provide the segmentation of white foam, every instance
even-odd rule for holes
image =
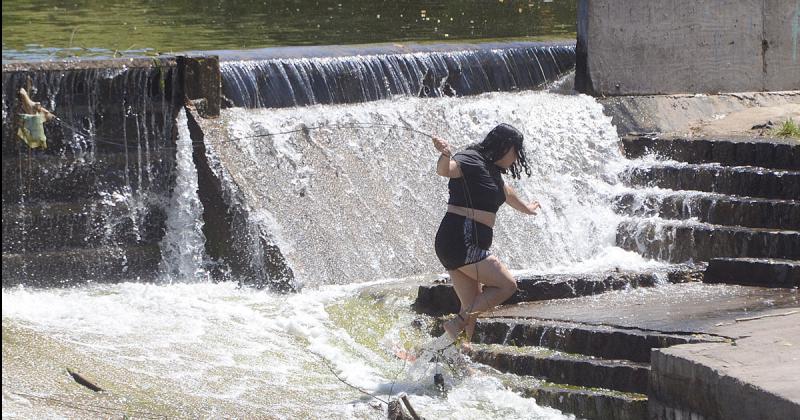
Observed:
[[[447,200],[447,181],[434,173],[436,155],[429,138],[404,127],[445,137],[457,150],[478,141],[499,122],[507,122],[519,128],[525,136],[532,177],[510,182],[524,199],[541,201],[541,215],[528,218],[504,206],[498,214],[493,251],[512,268],[541,270],[591,259],[615,244],[615,230],[620,218],[612,209],[611,199],[619,187],[618,173],[625,168],[615,130],[595,99],[582,95],[561,95],[545,92],[495,93],[465,98],[403,98],[361,104],[261,110],[230,109],[222,112],[230,133],[227,139],[207,139],[213,146],[250,203],[269,212],[269,226],[264,230],[278,234],[277,242],[295,275],[304,283],[345,283],[441,272],[441,267],[433,252],[432,242]],[[288,132],[269,137],[253,136]]]
[[[176,179],[171,201],[167,211],[166,232],[161,244],[162,259],[160,265],[165,282],[186,281],[195,281],[208,279],[209,275],[206,269],[205,238],[202,231],[203,221],[203,206],[198,197],[198,184],[197,171],[192,158],[193,146],[188,126],[188,121],[185,109],[178,113],[177,122],[178,132],[176,158]]]
[[[328,370],[329,365],[344,381],[387,399],[390,393],[409,392],[416,408],[430,418],[469,418],[505,416],[509,418],[564,418],[556,411],[539,407],[531,400],[522,398],[485,376],[472,377],[450,383],[453,389],[447,398],[432,396],[429,375],[415,382],[394,379],[405,365],[391,356],[391,348],[371,348],[350,335],[347,329],[333,322],[327,308],[354,299],[361,287],[380,287],[384,281],[359,285],[325,286],[291,295],[276,295],[260,291],[239,288],[233,283],[212,283],[153,285],[127,283],[66,289],[33,290],[24,288],[3,289],[3,326],[14,325],[32,329],[80,350],[84,354],[132,373],[140,381],[152,376],[170,384],[170,398],[203,398],[209,401],[223,401],[273,414],[279,417],[350,416],[354,418],[386,418],[358,399],[362,396],[336,379]],[[397,323],[387,326],[389,336],[402,326],[407,327],[416,315],[410,312],[407,298],[384,298],[385,306],[379,309],[368,306],[367,311],[388,310]],[[25,405],[3,395],[13,410]],[[110,381],[127,381],[127,378],[105,378]]]

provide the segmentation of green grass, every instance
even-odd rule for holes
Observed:
[[[774,129],[773,134],[780,137],[790,137],[800,139],[800,125],[794,122],[793,119],[790,118],[782,123],[778,128]]]

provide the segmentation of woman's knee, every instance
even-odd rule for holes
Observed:
[[[495,256],[490,256],[488,259],[493,269],[498,275],[501,284],[501,288],[512,293],[517,291],[518,287],[517,282],[502,262]]]
[[[516,293],[518,289],[518,284],[515,279],[511,278],[510,278],[505,281],[503,285],[503,289],[509,297]]]

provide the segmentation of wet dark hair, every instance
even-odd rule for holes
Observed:
[[[512,147],[516,148],[517,155],[517,159],[508,169],[511,173],[512,178],[519,179],[523,170],[527,176],[531,176],[531,171],[523,147],[523,134],[515,128],[507,124],[499,124],[489,132],[482,142],[468,146],[467,149],[479,152],[484,158],[493,162],[501,159],[508,151]],[[499,168],[502,173],[507,173],[505,168]]]

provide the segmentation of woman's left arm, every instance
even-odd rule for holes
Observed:
[[[538,201],[534,201],[529,204],[525,204],[518,196],[515,191],[512,187],[508,185],[504,185],[505,194],[507,203],[513,208],[525,214],[532,215],[536,215],[537,210],[541,207]]]

